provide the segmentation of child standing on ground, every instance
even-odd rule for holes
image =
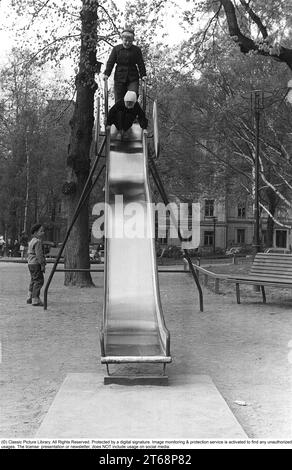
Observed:
[[[45,257],[43,251],[43,246],[42,242],[45,232],[44,227],[40,224],[35,224],[31,230],[32,238],[29,243],[28,248],[28,268],[30,272],[31,280],[29,287],[27,302],[28,304],[32,304],[34,306],[44,306],[40,298],[40,292],[42,287],[44,283],[44,279],[45,265],[46,264]]]

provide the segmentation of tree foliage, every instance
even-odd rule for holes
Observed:
[[[54,221],[54,213],[56,206],[60,201],[60,193],[61,181],[64,177],[66,145],[68,129],[64,123],[65,119],[58,114],[65,113],[69,102],[63,102],[63,108],[58,100],[58,108],[53,109],[44,98],[45,83],[42,88],[41,72],[34,66],[28,67],[24,65],[28,55],[13,49],[10,64],[1,70],[0,78],[1,98],[0,127],[1,131],[0,144],[1,182],[0,188],[2,201],[0,214],[1,232],[6,233],[7,237],[17,239],[24,228],[29,231],[30,226],[39,219],[51,226]],[[25,204],[27,185],[28,191],[27,224],[24,220]]]
[[[15,11],[29,15],[22,36],[23,45],[30,48],[30,55],[24,59],[25,65],[33,62],[39,65],[52,60],[74,60],[76,65],[76,107],[71,123],[71,136],[67,162],[68,166],[67,179],[76,183],[76,192],[67,198],[69,220],[87,177],[90,165],[89,155],[93,120],[93,100],[100,63],[105,61],[110,47],[118,40],[120,27],[127,23],[135,28],[137,42],[143,48],[150,83],[149,98],[158,98],[161,119],[162,153],[169,158],[160,161],[161,170],[171,184],[171,191],[176,190],[187,199],[204,190],[204,185],[220,189],[223,180],[234,187],[253,195],[254,140],[255,136],[253,117],[249,105],[251,89],[264,89],[269,92],[261,118],[261,203],[273,221],[278,204],[290,205],[289,192],[291,188],[290,147],[288,132],[291,122],[289,109],[284,100],[291,61],[291,10],[288,2],[281,0],[273,1],[213,0],[191,1],[182,18],[189,36],[182,43],[178,37],[176,47],[168,47],[162,42],[164,34],[160,34],[168,7],[177,2],[153,0],[128,2],[124,12],[120,13],[115,2],[90,0],[64,2],[31,0],[11,1]],[[88,234],[88,209],[86,206],[69,248],[76,257],[87,259],[82,245]],[[4,154],[8,138],[6,133],[1,143]],[[34,44],[26,42],[34,30]],[[46,28],[41,32],[40,26],[45,20]],[[234,184],[236,177],[240,184]],[[72,257],[70,264],[76,263]],[[283,65],[288,65],[286,72]]]
[[[203,0],[199,2],[194,0],[189,2],[190,8],[184,13],[184,19],[189,27],[193,27],[200,11],[205,19],[203,26],[193,32],[190,39],[190,46],[193,50],[193,55],[198,58],[202,58],[200,54],[207,49],[211,49],[219,34],[221,38],[221,44],[223,48],[226,41],[222,41],[224,35],[236,44],[241,52],[245,54],[255,54],[265,56],[284,63],[292,70],[292,54],[291,39],[292,15],[290,2],[283,0],[252,0],[248,1],[242,0]]]
[[[289,134],[291,127],[291,108],[285,101],[286,85],[290,72],[285,66],[274,61],[267,61],[265,57],[257,54],[243,56],[236,46],[229,42],[221,42],[222,36],[218,34],[212,45],[212,51],[208,47],[200,53],[201,60],[199,64],[200,75],[195,73],[194,64],[180,70],[179,65],[188,63],[189,51],[184,43],[179,52],[166,54],[165,49],[154,53],[155,80],[152,91],[159,103],[162,140],[162,152],[166,161],[159,162],[170,187],[174,187],[181,195],[190,200],[201,195],[210,188],[217,195],[229,192],[229,199],[233,197],[234,201],[245,196],[253,199],[254,187],[255,140],[254,111],[251,106],[252,90],[261,89],[265,91],[264,107],[261,111],[260,148],[260,202],[263,212],[273,221],[281,225],[281,221],[277,216],[277,207],[291,207],[290,197],[291,187],[291,140]],[[273,228],[270,222],[270,234]]]

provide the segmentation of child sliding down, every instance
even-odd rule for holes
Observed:
[[[146,129],[148,125],[148,121],[144,112],[137,101],[137,94],[133,91],[129,91],[125,94],[124,98],[119,100],[109,111],[107,121],[107,125],[111,125],[114,124],[118,131],[117,137],[120,137],[122,141],[126,135],[125,133],[130,129],[135,119],[138,119],[139,124],[142,129]]]

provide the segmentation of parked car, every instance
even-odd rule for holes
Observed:
[[[253,245],[249,244],[243,244],[241,245],[233,246],[226,250],[225,255],[233,256],[234,255],[247,255],[254,254],[255,250],[255,248]]]
[[[96,245],[90,245],[89,250],[90,261],[95,261],[99,263],[103,263],[104,261],[104,246],[103,244],[100,244]]]
[[[287,254],[291,254],[291,251],[289,249],[283,248],[273,247],[272,247],[265,249],[264,253],[272,253]]]
[[[225,251],[225,255],[229,256],[233,256],[233,255],[241,253],[243,251],[241,246],[236,246],[238,247],[233,246],[235,247],[231,247]]]

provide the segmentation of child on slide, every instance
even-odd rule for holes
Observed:
[[[148,125],[148,120],[144,112],[137,101],[137,94],[133,91],[128,91],[124,97],[124,98],[117,101],[115,105],[109,110],[107,121],[107,125],[111,125],[114,124],[118,131],[117,138],[122,140],[127,137],[127,132],[131,127],[136,118],[142,129],[146,129]]]
[[[104,80],[107,80],[110,75],[115,64],[116,64],[114,79],[115,102],[116,102],[123,98],[127,91],[134,91],[138,97],[139,83],[139,76],[142,80],[146,80],[146,70],[141,49],[137,46],[133,44],[134,38],[134,32],[132,28],[126,27],[123,31],[121,36],[122,40],[122,44],[114,46],[107,62],[104,74]]]

